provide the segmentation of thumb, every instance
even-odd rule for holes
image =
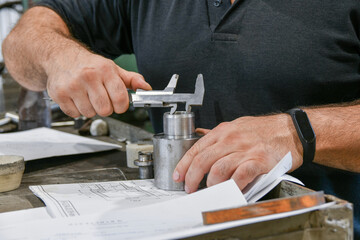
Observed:
[[[127,88],[134,90],[139,89],[148,90],[152,90],[152,87],[145,81],[144,77],[140,74],[135,72],[127,71],[119,67],[119,74],[120,76]]]

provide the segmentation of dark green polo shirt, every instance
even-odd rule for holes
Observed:
[[[360,23],[360,0],[237,0],[232,6],[229,0],[89,0],[44,0],[39,4],[52,8],[65,20],[74,36],[87,45],[95,52],[110,58],[114,58],[125,53],[132,53],[136,55],[139,71],[155,89],[163,89],[173,73],[180,74],[177,92],[193,92],[197,73],[203,73],[205,83],[205,95],[203,107],[196,109],[198,127],[212,128],[223,121],[230,121],[243,115],[256,115],[284,111],[293,107],[346,102],[360,98],[360,43],[359,39]],[[357,234],[359,230],[360,206],[360,175],[309,164],[293,174],[298,177],[310,188],[321,189],[355,203]]]

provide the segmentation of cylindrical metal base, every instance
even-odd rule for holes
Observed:
[[[184,183],[177,183],[173,181],[172,175],[175,168],[177,164],[181,159],[187,151],[200,137],[193,135],[188,138],[178,139],[169,139],[167,135],[159,134],[154,136],[153,140],[154,146],[153,158],[154,164],[154,172],[155,186],[162,189],[167,190],[184,190]]]

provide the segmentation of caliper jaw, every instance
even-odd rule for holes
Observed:
[[[171,78],[167,86],[164,90],[157,90],[147,91],[139,89],[134,93],[131,94],[131,100],[134,107],[171,107],[170,114],[174,114],[176,112],[178,103],[185,103],[185,111],[190,114],[191,110],[191,106],[201,106],[203,102],[204,93],[205,93],[203,77],[202,74],[198,74],[196,81],[194,94],[180,93],[174,93],[178,80],[179,76],[180,75],[174,74]]]

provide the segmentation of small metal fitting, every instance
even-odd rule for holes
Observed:
[[[144,152],[140,151],[138,155],[138,159],[136,160],[134,160],[134,164],[139,167],[139,179],[150,179],[154,177],[153,167],[153,163],[152,152]]]

